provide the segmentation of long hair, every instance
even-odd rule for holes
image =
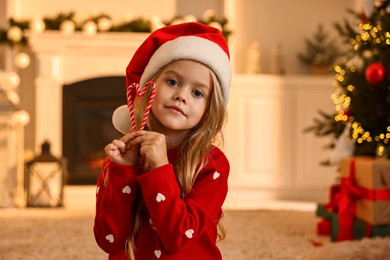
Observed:
[[[227,119],[227,112],[220,84],[214,72],[210,69],[212,84],[212,89],[210,97],[203,116],[199,123],[194,128],[190,130],[187,137],[183,143],[178,148],[179,150],[177,159],[173,163],[177,180],[178,180],[182,195],[184,197],[189,194],[198,174],[207,163],[207,154],[214,145],[219,146],[223,146],[223,135],[222,131]],[[139,230],[140,220],[140,214],[143,204],[142,197],[138,196],[139,200],[135,209],[135,220],[133,232],[128,241],[127,252],[131,260],[134,259],[134,240]],[[137,99],[134,103],[134,108],[137,128],[140,127],[143,116],[151,91],[148,88],[143,99]],[[151,110],[146,126],[147,129],[152,131],[161,132],[162,128],[161,124],[156,118]],[[218,220],[218,240],[224,239],[225,233],[222,224]],[[165,67],[164,67],[154,76],[153,80],[157,79]]]

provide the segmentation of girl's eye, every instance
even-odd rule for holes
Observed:
[[[172,79],[168,79],[167,82],[168,85],[171,86],[178,86],[178,82],[176,80]]]
[[[204,97],[204,96],[203,92],[202,92],[198,90],[193,90],[192,92],[195,97]]]

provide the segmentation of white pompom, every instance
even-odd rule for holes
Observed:
[[[120,132],[124,134],[129,133],[131,129],[130,118],[130,113],[127,105],[123,105],[119,107],[113,112],[112,121],[112,122],[115,128]]]

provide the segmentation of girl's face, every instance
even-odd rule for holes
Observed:
[[[157,90],[151,110],[156,118],[168,132],[170,131],[186,133],[199,123],[205,111],[209,99],[212,92],[212,81],[210,71],[208,67],[198,62],[189,60],[179,60],[173,62],[166,66],[156,80]]]

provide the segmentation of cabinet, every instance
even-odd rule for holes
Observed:
[[[328,193],[328,188],[334,181],[338,170],[334,167],[324,167],[319,164],[329,156],[331,151],[323,148],[332,140],[326,137],[322,138],[317,137],[312,133],[303,133],[304,129],[312,124],[320,109],[327,112],[333,111],[334,107],[330,98],[334,89],[332,76],[285,76],[263,75],[247,75],[235,74],[232,79],[232,83],[228,108],[228,123],[225,130],[225,144],[224,149],[229,160],[231,168],[229,183],[229,192],[225,207],[230,208],[258,208],[263,200],[275,199],[284,200],[325,201]]]

